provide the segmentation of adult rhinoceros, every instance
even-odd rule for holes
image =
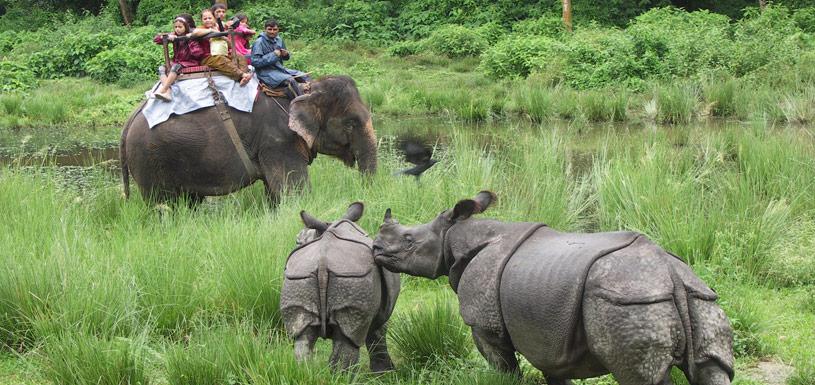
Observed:
[[[247,186],[259,179],[263,181],[272,202],[277,202],[280,192],[286,187],[302,187],[308,183],[307,167],[316,153],[335,156],[351,168],[356,163],[362,173],[374,173],[377,166],[377,144],[370,114],[362,100],[353,80],[349,77],[336,76],[323,78],[313,83],[309,94],[298,97],[289,103],[288,99],[258,96],[252,112],[248,113],[229,108],[229,112],[248,156],[256,171],[253,176],[247,171],[214,106],[178,116],[176,115],[150,129],[143,114],[136,110],[123,129],[120,144],[120,156],[125,194],[129,196],[129,177],[131,173],[145,198],[160,201],[171,200],[185,194],[194,202],[206,196],[227,194]]]
[[[519,352],[534,366],[542,371],[550,385],[572,384],[569,379],[595,377],[611,372],[621,385],[671,385],[670,369],[674,364],[682,368],[692,385],[728,385],[733,375],[732,331],[725,314],[715,302],[717,296],[683,262],[638,233],[624,232],[586,234],[558,232],[540,223],[517,223],[469,218],[488,207],[496,198],[491,192],[482,192],[474,199],[463,200],[431,222],[413,227],[402,226],[392,219],[388,210],[373,247],[376,262],[391,271],[432,278],[446,275],[459,298],[461,315],[470,327],[477,347],[490,364],[500,370],[516,372],[518,368],[515,352]]]

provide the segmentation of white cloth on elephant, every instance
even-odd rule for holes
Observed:
[[[171,86],[172,101],[166,102],[151,97],[152,91],[144,93],[149,99],[142,111],[148,123],[150,128],[169,119],[172,114],[180,115],[207,107],[214,106],[214,100],[206,78],[197,78],[178,81]],[[253,105],[258,92],[259,83],[255,75],[245,86],[241,87],[238,82],[225,76],[216,75],[211,77],[218,90],[224,95],[227,105],[241,111],[252,112]],[[153,90],[158,88],[154,85]]]

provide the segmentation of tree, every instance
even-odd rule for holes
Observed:
[[[129,26],[132,22],[132,12],[126,0],[118,0],[118,2],[122,17],[125,24]]]
[[[571,0],[563,0],[563,20],[564,24],[568,31],[572,32],[572,15]]]

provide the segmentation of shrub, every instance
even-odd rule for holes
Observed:
[[[782,65],[794,63],[803,51],[802,46],[800,29],[786,7],[775,5],[769,5],[762,11],[755,9],[749,9],[745,11],[745,17],[735,24],[733,34],[735,44],[732,60],[733,72],[738,77],[768,66],[776,67]]]
[[[726,68],[731,60],[732,43],[730,37],[730,20],[725,16],[704,11],[686,12],[674,7],[653,9],[637,17],[625,31],[626,35],[630,37],[634,46],[634,53],[638,58],[642,73],[650,76],[666,78],[673,76],[690,76],[703,71],[719,68]]]
[[[115,82],[121,80],[136,81],[149,79],[155,76],[156,69],[160,64],[160,54],[154,53],[146,53],[144,47],[120,47],[102,52],[87,61],[86,66],[87,74],[97,80],[103,82]]]
[[[191,13],[198,24],[200,18],[200,11],[211,6],[211,2],[207,0],[178,0],[174,1],[156,0],[139,0],[135,15],[135,21],[140,24],[144,25],[165,26],[169,26],[173,19],[180,13]]]
[[[487,40],[480,34],[474,33],[472,29],[459,25],[455,25],[451,24],[440,27],[433,32],[427,40],[428,46],[436,52],[447,56],[453,58],[468,56],[475,56],[481,53],[487,46]]]
[[[521,35],[534,35],[545,36],[555,38],[562,36],[566,30],[563,22],[560,16],[555,14],[546,14],[537,18],[533,18],[522,20],[513,24],[512,27],[512,32]]]
[[[72,31],[68,34],[57,37],[48,45],[44,44],[39,51],[32,54],[29,60],[29,66],[39,78],[59,78],[65,76],[85,76],[85,62],[102,52],[109,50],[122,43],[122,39],[103,33],[86,34],[79,31]]]
[[[417,54],[424,50],[424,42],[418,41],[407,40],[398,42],[392,45],[387,49],[387,53],[392,56],[403,57]]]
[[[550,60],[560,54],[565,48],[562,44],[550,38],[541,36],[527,36],[511,35],[498,42],[488,51],[481,54],[481,68],[487,75],[502,78],[525,77],[538,68],[544,68]]]
[[[349,0],[345,1],[334,2],[329,12],[330,16],[330,25],[334,25],[327,35],[340,40],[378,42],[386,42],[394,40],[396,36],[394,29],[394,20],[388,16],[391,12],[391,1],[375,1]]]
[[[794,12],[793,16],[796,26],[806,33],[815,33],[815,7],[807,7],[799,9]]]
[[[466,357],[471,351],[470,338],[456,308],[450,300],[451,295],[439,294],[422,306],[422,310],[413,310],[406,314],[397,316],[391,326],[389,333],[394,350],[399,356],[413,364],[424,366],[436,362]]]
[[[0,62],[0,91],[7,93],[13,91],[33,88],[37,85],[37,81],[31,71],[22,65],[4,60]]]

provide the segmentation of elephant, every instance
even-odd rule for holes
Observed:
[[[571,380],[595,377],[611,373],[621,385],[672,385],[670,373],[672,366],[680,367],[692,385],[727,385],[733,378],[732,330],[726,315],[716,303],[717,296],[682,260],[659,247],[642,234],[631,232],[570,233],[558,232],[541,223],[508,222],[470,218],[489,207],[497,198],[492,192],[482,191],[475,198],[462,200],[430,222],[410,227],[399,224],[388,209],[373,246],[376,263],[391,271],[434,279],[446,275],[460,302],[460,312],[482,356],[496,369],[520,375],[516,351],[542,372],[549,385],[572,384]]]
[[[272,204],[278,203],[282,190],[288,188],[297,190],[308,186],[307,167],[318,153],[334,156],[350,167],[357,165],[361,173],[366,175],[375,173],[377,166],[377,141],[370,113],[361,98],[355,83],[349,76],[328,76],[313,82],[310,93],[298,97],[290,102],[287,98],[273,98],[260,94],[254,104],[253,111],[248,113],[229,108],[229,112],[241,141],[255,170],[251,175],[241,160],[215,107],[210,107],[174,116],[150,129],[140,107],[132,113],[122,132],[120,143],[120,159],[125,196],[129,198],[129,177],[131,173],[143,196],[154,201],[169,201],[183,195],[194,201],[201,201],[205,196],[229,194],[262,179]]]
[[[345,370],[357,364],[360,346],[365,343],[369,353],[371,371],[377,373],[394,369],[386,344],[387,322],[391,316],[400,291],[400,276],[374,264],[371,248],[372,239],[355,223],[363,215],[364,207],[362,203],[356,202],[350,205],[342,218],[332,223],[323,222],[302,211],[300,215],[305,227],[297,236],[297,246],[290,254],[287,260],[281,292],[280,307],[286,331],[294,340],[294,352],[296,359],[301,361],[312,354],[317,337],[333,339],[333,349],[329,363],[333,370]]]

